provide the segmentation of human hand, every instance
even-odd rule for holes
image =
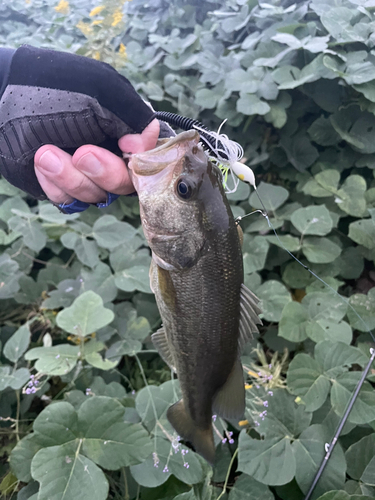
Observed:
[[[69,204],[75,199],[88,203],[96,203],[105,201],[109,192],[119,195],[126,195],[134,192],[134,187],[131,181],[126,165],[121,158],[107,150],[94,145],[84,145],[77,149],[73,156],[53,145],[45,145],[38,149],[34,158],[36,176],[44,192],[51,201],[57,204]],[[160,127],[158,120],[154,119],[144,130],[141,134],[127,134],[120,138],[118,142],[119,148],[124,152],[137,153],[149,150],[155,147],[159,135]]]

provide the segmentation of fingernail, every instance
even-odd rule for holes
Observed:
[[[79,159],[76,165],[82,173],[89,175],[101,175],[103,168],[102,164],[95,155],[91,153],[87,153]]]
[[[50,151],[47,151],[42,154],[37,165],[37,166],[42,168],[42,169],[48,173],[57,174],[61,171],[63,165],[62,164],[60,158]]]

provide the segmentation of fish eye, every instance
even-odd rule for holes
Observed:
[[[193,192],[193,187],[190,182],[185,179],[179,179],[177,182],[176,186],[176,190],[179,197],[185,200],[189,199],[192,196]]]

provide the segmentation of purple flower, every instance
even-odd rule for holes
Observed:
[[[189,465],[186,461],[184,464],[184,467],[188,469],[189,467]]]
[[[263,404],[264,407],[268,407],[268,401],[264,401]]]
[[[167,466],[168,465],[166,465],[163,470],[163,473],[165,473],[169,472],[169,470]]]

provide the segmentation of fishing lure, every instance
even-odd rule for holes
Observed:
[[[183,130],[197,129],[200,135],[203,145],[209,150],[210,158],[221,170],[223,177],[223,183],[227,194],[235,192],[238,186],[239,180],[248,183],[256,189],[255,177],[252,169],[240,161],[244,153],[242,146],[236,142],[229,139],[227,135],[220,133],[222,128],[226,121],[222,122],[217,132],[211,131],[199,121],[169,112],[156,112],[156,118],[157,118]],[[228,176],[230,172],[234,186],[231,190],[228,186]]]

